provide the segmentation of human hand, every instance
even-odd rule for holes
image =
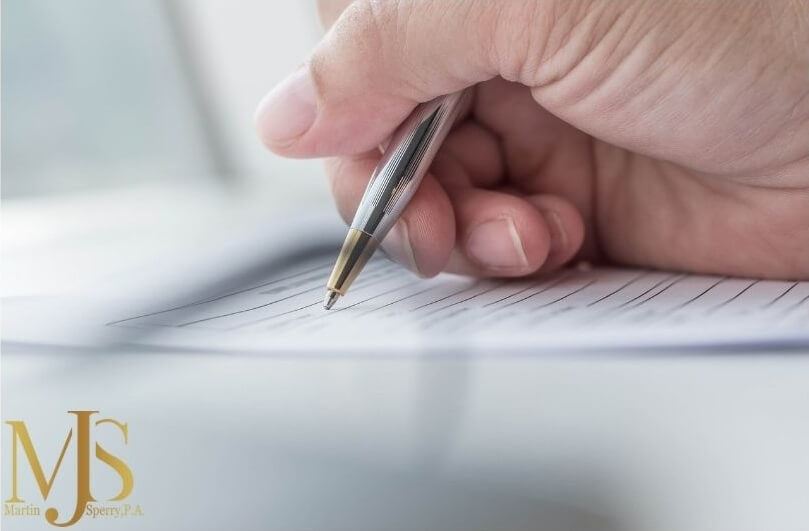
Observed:
[[[383,245],[390,255],[426,277],[444,270],[480,276],[520,276],[552,270],[577,257],[650,267],[710,273],[785,278],[809,278],[809,2],[794,0],[749,1],[565,0],[480,1],[466,0],[355,0],[321,1],[322,18],[331,28],[306,64],[264,99],[256,115],[261,140],[278,154],[295,157],[333,157],[326,163],[338,209],[349,221],[380,155],[378,147],[419,102],[477,84],[474,102],[446,141],[414,199]]]

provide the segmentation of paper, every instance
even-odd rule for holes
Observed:
[[[570,348],[598,348],[760,345],[777,346],[809,345],[809,282],[791,282],[690,275],[672,272],[612,268],[566,269],[542,278],[514,281],[488,280],[442,275],[433,279],[418,279],[397,265],[381,258],[372,260],[346,297],[331,311],[321,309],[325,281],[331,266],[331,260],[310,264],[257,285],[190,304],[112,322],[109,326],[150,330],[148,341],[165,345],[271,351],[368,351],[380,353],[422,350],[473,351],[534,351]]]

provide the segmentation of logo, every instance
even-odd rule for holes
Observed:
[[[63,441],[58,455],[43,457],[48,462],[56,461],[51,470],[45,470],[26,423],[21,420],[5,421],[11,432],[10,450],[11,454],[11,496],[4,501],[3,517],[35,517],[43,515],[41,504],[53,505],[47,500],[54,497],[71,500],[67,512],[52,506],[44,510],[44,519],[53,526],[66,527],[74,525],[84,516],[95,518],[114,518],[143,516],[141,505],[125,502],[131,495],[134,485],[134,477],[131,469],[123,459],[109,452],[96,439],[114,442],[111,436],[115,436],[125,447],[129,442],[129,428],[127,424],[112,418],[93,418],[99,411],[69,411],[72,425]],[[106,484],[119,483],[118,493],[94,492],[91,483],[92,478],[105,473]],[[95,495],[110,495],[104,503],[99,503]],[[65,461],[65,456],[75,454],[75,464]],[[75,481],[58,481],[64,475],[70,480],[75,476]],[[31,472],[31,476],[21,476],[26,470]],[[57,493],[53,490],[57,483],[61,492]],[[118,481],[108,480],[111,475]],[[102,472],[100,465],[107,470]],[[23,492],[26,485],[29,491]],[[29,481],[32,475],[34,483]]]

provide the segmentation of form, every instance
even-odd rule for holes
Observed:
[[[444,274],[432,279],[420,279],[381,257],[371,261],[348,295],[331,311],[322,310],[323,285],[333,263],[329,260],[316,261],[256,284],[186,304],[119,319],[106,326],[142,329],[149,343],[202,348],[306,352],[398,352],[427,350],[501,352],[534,352],[564,349],[607,349],[706,346],[728,347],[758,345],[773,347],[809,346],[809,282],[760,280],[638,269],[573,267],[543,277],[511,281],[469,278]]]

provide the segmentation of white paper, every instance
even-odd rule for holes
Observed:
[[[176,308],[161,310],[107,324],[112,327],[134,328],[150,332],[142,340],[162,345],[266,351],[399,353],[426,350],[434,351],[533,352],[561,349],[604,349],[705,346],[809,346],[809,283],[689,275],[680,273],[618,268],[572,268],[541,278],[515,281],[483,280],[447,275],[421,280],[384,259],[373,259],[347,295],[329,312],[322,308],[324,285],[332,263],[325,259],[253,286]]]

